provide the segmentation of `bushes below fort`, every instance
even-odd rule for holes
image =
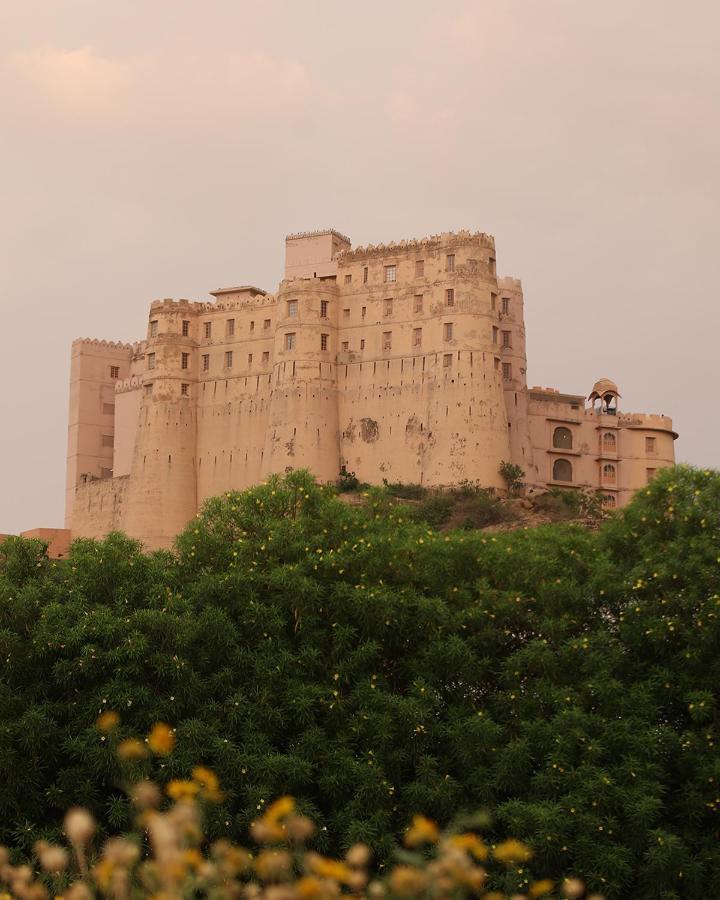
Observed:
[[[28,853],[37,837],[53,839],[66,808],[78,803],[88,806],[106,829],[122,829],[132,818],[115,749],[117,742],[164,720],[177,727],[177,751],[161,764],[137,763],[161,782],[186,777],[197,763],[211,767],[220,778],[226,798],[209,813],[208,836],[244,837],[250,822],[272,797],[289,792],[320,826],[315,845],[320,852],[340,852],[360,840],[387,858],[403,825],[418,811],[446,824],[459,812],[492,809],[496,820],[486,837],[514,835],[536,848],[528,870],[540,876],[578,873],[607,898],[707,897],[720,895],[717,686],[720,682],[720,474],[680,467],[665,471],[626,509],[594,531],[562,524],[490,534],[468,528],[442,532],[428,523],[428,496],[411,508],[371,490],[363,506],[348,505],[300,472],[239,494],[213,498],[179,538],[176,551],[143,555],[135,542],[116,534],[102,542],[76,541],[66,562],[49,563],[39,542],[10,539],[0,548],[0,768],[0,840]],[[106,708],[123,716],[117,733],[103,739],[93,723]]]

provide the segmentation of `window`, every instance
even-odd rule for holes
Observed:
[[[392,345],[392,332],[388,331],[383,333],[383,350],[390,350]]]
[[[617,442],[615,434],[612,432],[605,432],[602,436],[602,451],[614,453],[616,452]]]
[[[450,367],[452,364],[452,359],[453,355],[449,353],[443,355],[443,367]]]
[[[298,310],[298,300],[288,300],[287,303],[287,315],[290,317],[296,317]]]
[[[570,461],[565,459],[558,459],[553,462],[552,479],[554,481],[572,482],[572,465]]]
[[[616,497],[612,494],[605,494],[602,499],[603,506],[609,508],[616,508]]]
[[[207,339],[211,338],[212,332],[212,322],[204,322],[204,337]]]
[[[182,336],[189,336],[190,322],[189,320],[183,320],[182,323]]]
[[[497,345],[498,341],[498,337],[499,331],[498,327],[494,326],[492,328],[492,343]]]
[[[110,403],[102,403],[102,411],[103,415],[114,415],[115,408],[114,404]]]
[[[119,366],[110,366],[110,378],[113,379],[118,379],[119,377]]]
[[[386,299],[384,302],[384,316],[388,316],[392,315],[393,311],[393,299]]]
[[[415,295],[414,300],[414,314],[421,314],[423,311],[423,294],[418,294],[420,295]]]
[[[502,363],[503,380],[508,381],[512,380],[512,367],[510,363]]]
[[[327,351],[328,349],[328,339],[329,335],[327,334],[321,334],[321,351]]]
[[[253,360],[253,355],[254,354],[250,353],[248,355],[248,366],[252,366]]]
[[[497,370],[500,368],[500,360],[498,357],[494,357],[494,369]]]
[[[503,330],[502,335],[502,348],[510,348],[511,346],[510,340],[511,336],[511,332]]]
[[[347,341],[343,341],[341,347],[342,351],[344,352],[348,352],[349,350],[349,342]]]
[[[285,336],[285,350],[291,350],[295,349],[296,333],[287,333]]]
[[[188,369],[189,364],[189,360],[190,354],[187,352],[182,352],[181,355],[181,369]]]
[[[149,328],[149,335],[151,339],[157,337],[158,331],[158,320],[150,321]]]
[[[147,353],[147,366],[149,370],[155,369],[156,363],[156,353]]]
[[[202,367],[203,371],[208,371],[210,367],[210,354],[202,354]]]
[[[233,362],[233,351],[225,351],[225,368],[232,368]]]
[[[446,290],[446,306],[454,306],[455,294],[454,289],[452,288]]]
[[[445,341],[451,341],[453,338],[453,323],[444,323],[443,332]]]
[[[269,351],[263,351],[262,358],[262,362],[266,365],[269,361]]]
[[[343,311],[343,317],[345,320],[349,320],[350,316],[350,309],[348,308],[344,308]]]
[[[424,277],[424,259],[419,259],[421,260],[416,260],[415,265],[415,278]]]
[[[271,325],[271,320],[269,319],[265,319],[263,323],[263,327],[265,331],[266,330],[270,329]]]
[[[510,299],[506,297],[502,297],[502,312],[505,316],[509,314],[509,309]]]
[[[366,306],[362,306],[361,312],[361,316],[363,319],[366,318],[366,314],[367,308]]]
[[[491,293],[491,309],[492,311],[496,311],[497,307],[497,296],[495,293]]]
[[[101,443],[102,447],[108,448],[112,448],[114,444],[114,439],[112,434],[103,434],[101,437]]]
[[[235,335],[235,318],[230,319],[226,320],[226,336],[230,337]]]
[[[421,347],[422,343],[422,328],[414,328],[413,333],[413,347]]]
[[[603,483],[608,484],[616,484],[616,468],[614,464],[608,463],[602,466],[602,479]]]
[[[478,263],[477,259],[473,259],[467,258],[467,267],[469,272],[474,273],[478,272]]]
[[[553,432],[553,440],[552,442],[553,448],[562,449],[572,449],[573,445],[573,439],[572,432],[566,427],[559,426],[555,428]]]
[[[392,283],[396,282],[396,265],[388,265],[384,267],[384,281],[387,283]]]
[[[251,320],[250,322],[250,326],[249,330],[252,332],[255,328],[255,324],[254,320]]]
[[[361,339],[360,342],[360,350],[364,350],[365,348],[365,339]]]
[[[646,454],[656,454],[656,437],[645,437],[645,450]]]
[[[455,272],[455,254],[446,254],[446,272]]]
[[[189,394],[189,384],[187,383],[181,383],[181,395],[184,396],[188,396]]]
[[[367,283],[368,281],[368,277],[369,271],[367,266],[363,268],[363,283]]]
[[[151,395],[152,394],[153,386],[152,382],[143,385],[145,394],[147,395]]]
[[[491,257],[489,259],[489,271],[492,276],[495,276],[496,272],[496,262],[495,258]]]
[[[344,282],[347,286],[348,285],[352,283],[352,274],[346,274],[344,277]]]
[[[320,305],[320,318],[328,318],[328,301],[324,300],[321,300]]]
[[[656,468],[646,468],[646,484],[652,482],[655,477],[656,473]]]

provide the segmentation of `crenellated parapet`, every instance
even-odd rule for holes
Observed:
[[[140,389],[143,384],[143,379],[138,376],[130,376],[132,377],[118,380],[115,386],[115,394],[121,394]]]
[[[481,232],[471,232],[467,230],[462,230],[457,232],[450,232],[433,235],[420,239],[403,240],[386,244],[370,245],[340,251],[337,257],[339,264],[351,261],[375,257],[385,257],[400,253],[413,252],[432,251],[456,244],[473,244],[484,249],[495,250],[494,236]]]
[[[72,346],[83,345],[91,346],[106,349],[114,349],[132,351],[135,344],[118,341],[113,341],[102,339],[84,337],[73,340]]]

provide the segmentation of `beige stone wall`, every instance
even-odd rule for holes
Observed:
[[[125,512],[125,503],[129,481],[128,475],[115,478],[89,481],[79,484],[76,488],[71,531],[73,538],[82,537],[100,539],[106,536],[109,532],[117,530],[128,530]],[[134,537],[145,537],[137,534],[130,534]]]

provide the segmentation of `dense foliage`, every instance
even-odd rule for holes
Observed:
[[[41,543],[10,538],[0,549],[0,841],[27,850],[38,837],[53,837],[64,811],[74,803],[86,804],[107,827],[122,828],[131,816],[114,747],[123,737],[162,719],[177,727],[178,750],[152,771],[160,781],[185,777],[198,762],[214,768],[225,789],[225,800],[210,814],[209,836],[243,836],[251,819],[276,795],[289,792],[321,826],[316,845],[322,852],[339,852],[358,840],[372,845],[382,858],[412,814],[420,811],[445,824],[459,811],[494,810],[497,834],[513,834],[535,846],[530,871],[543,874],[583,873],[591,887],[611,898],[633,896],[655,900],[720,896],[720,765],[717,698],[720,681],[720,474],[679,467],[661,474],[630,506],[595,533],[567,524],[495,534],[463,530],[446,534],[403,518],[405,512],[372,493],[367,508],[347,506],[300,472],[245,492],[212,499],[178,540],[176,553],[142,554],[136,543],[119,534],[100,542],[77,540],[67,562],[49,563]],[[122,713],[118,732],[103,739],[93,723],[108,708]]]

